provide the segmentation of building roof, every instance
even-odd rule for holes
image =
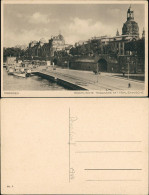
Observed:
[[[122,34],[124,35],[128,35],[126,34],[131,35],[139,35],[139,28],[137,22],[136,22],[132,20],[129,20],[125,22],[122,29]]]

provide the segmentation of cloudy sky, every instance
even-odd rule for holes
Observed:
[[[29,5],[25,4],[24,5],[18,4],[14,5],[8,4],[4,6],[4,46],[9,47],[14,46],[20,44],[27,44],[32,40],[38,40],[44,38],[47,40],[51,38],[51,35],[58,35],[60,31],[65,39],[66,43],[74,44],[76,42],[82,40],[86,40],[94,36],[104,36],[102,35],[115,36],[117,28],[121,34],[123,24],[126,20],[126,15],[129,4],[111,4],[113,5],[108,4],[104,5],[98,4],[74,4],[76,5],[60,4],[55,5],[53,4],[46,4],[42,5],[38,4]],[[131,6],[134,11],[135,21],[139,23],[140,35],[144,26],[144,5],[140,4],[136,4]]]

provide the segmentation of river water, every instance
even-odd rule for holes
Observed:
[[[60,91],[63,90],[67,90],[64,87],[60,86],[55,83],[51,82],[50,81],[34,75],[30,77],[24,78],[11,75],[8,75],[8,74],[5,68],[3,68],[3,90],[6,91],[18,91],[27,90],[25,91],[31,90],[35,91],[52,90]]]

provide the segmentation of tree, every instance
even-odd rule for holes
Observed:
[[[5,62],[8,56],[9,57],[12,56],[10,57],[15,57],[19,58],[20,56],[20,58],[24,56],[25,55],[25,51],[20,49],[21,48],[17,48],[11,47],[13,48],[4,48],[3,51],[3,57]]]
[[[141,40],[133,41],[129,42],[125,44],[125,51],[130,51],[134,53],[139,57],[145,58],[143,57],[145,57],[145,40],[143,39],[139,39]]]
[[[78,55],[78,51],[76,47],[72,47],[70,50],[70,54],[74,56],[74,55]]]

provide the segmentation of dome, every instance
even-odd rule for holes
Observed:
[[[127,12],[127,20],[123,25],[122,31],[122,35],[132,35],[139,36],[139,28],[138,24],[134,21],[134,12],[131,8],[131,6],[130,6]]]
[[[139,29],[138,25],[135,21],[131,20],[129,20],[125,22],[122,29],[122,35],[138,35],[139,37]]]
[[[63,40],[64,40],[64,38],[60,33],[58,36],[58,39]]]

